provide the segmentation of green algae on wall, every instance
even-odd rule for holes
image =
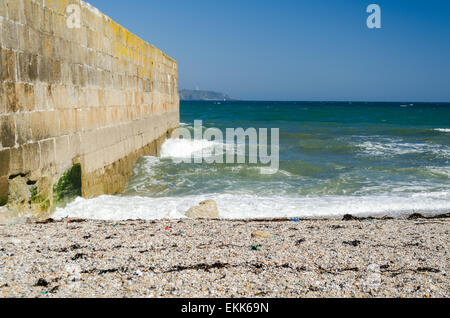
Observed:
[[[46,212],[49,210],[50,206],[50,199],[46,198],[39,194],[37,186],[32,186],[30,190],[30,202],[28,202],[32,205],[39,205],[41,213],[42,212]]]
[[[7,177],[1,177],[0,180],[0,207],[1,207],[7,204],[8,202],[9,181]]]
[[[55,206],[64,206],[71,201],[77,197],[81,196],[82,194],[81,188],[82,184],[81,179],[81,165],[76,163],[72,168],[65,172],[55,185],[53,187],[53,197]]]

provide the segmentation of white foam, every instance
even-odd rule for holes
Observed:
[[[184,216],[178,212],[180,208],[177,201],[164,199],[155,199],[139,197],[102,196],[95,199],[89,199],[78,198],[64,209],[57,209],[52,218],[59,219],[69,217],[102,220],[117,220],[140,219],[152,220],[154,219],[171,218],[178,219]]]
[[[206,140],[205,139],[201,140],[175,139],[168,139],[163,143],[161,150],[161,158],[187,158],[208,157],[212,155],[218,155],[223,154],[227,147],[225,144],[218,142]]]
[[[145,164],[141,166],[145,169],[145,177],[150,177],[155,176],[155,172],[153,168],[153,167],[161,162],[160,158],[152,156],[144,156],[143,159],[145,160]],[[133,170],[133,172],[135,175],[139,173],[138,168],[135,166]]]
[[[363,151],[365,153],[374,156],[388,156],[409,154],[418,153],[432,152],[432,153],[446,157],[450,157],[450,149],[441,145],[421,143],[410,143],[399,140],[388,139],[384,141],[367,141],[362,143],[358,145]]]
[[[434,129],[434,130],[439,132],[450,133],[450,128],[436,128],[438,129]]]
[[[226,219],[273,218],[296,217],[340,217],[347,213],[361,216],[365,215],[396,216],[410,214],[415,212],[426,213],[448,212],[450,208],[450,190],[430,193],[425,192],[405,195],[395,194],[361,196],[335,196],[313,197],[268,196],[262,197],[254,195],[224,194],[196,195],[192,196],[158,198],[122,196],[104,196],[94,199],[85,199],[79,198],[64,209],[57,209],[52,218],[58,219],[69,218],[78,218],[104,220],[120,220],[137,219],[150,220],[167,218],[172,219],[184,218],[186,210],[204,200],[211,199],[216,200],[220,211],[220,217]]]
[[[427,167],[427,169],[433,173],[437,174],[444,175],[448,176],[450,179],[450,167]]]

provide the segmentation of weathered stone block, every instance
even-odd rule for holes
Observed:
[[[31,115],[28,113],[20,113],[15,116],[16,128],[17,141],[18,145],[22,145],[27,143],[30,140],[32,140],[31,127],[30,129],[31,123]]]
[[[29,42],[30,44],[29,33],[29,29],[27,25],[18,25],[18,29],[19,45],[19,50],[28,52],[30,51],[30,47]]]
[[[53,33],[52,12],[47,8],[43,8],[42,13],[40,24],[40,29],[41,31],[46,33],[53,34]]]
[[[40,167],[43,168],[47,167],[50,165],[55,163],[55,140],[53,139],[43,141],[39,142],[40,150],[40,159],[41,157],[40,163]]]
[[[38,61],[38,70],[39,80],[42,82],[48,83],[50,82],[51,72],[51,63],[50,59],[46,58],[42,56],[39,56]]]
[[[55,162],[60,163],[58,164],[64,163],[71,160],[72,159],[70,150],[69,145],[69,136],[64,136],[55,139]]]
[[[16,86],[14,82],[4,82],[3,85],[3,91],[5,95],[6,109],[6,113],[17,112],[18,110],[18,105],[16,93]]]
[[[19,52],[17,56],[18,60],[18,79],[23,82],[34,82],[38,77],[38,56],[27,52]]]
[[[30,54],[28,57],[29,66],[28,67],[28,77],[31,83],[37,80],[38,76],[38,56],[34,54]]]
[[[81,162],[83,169],[83,171],[88,173],[104,167],[105,165],[104,159],[105,157],[105,152],[103,151],[97,151],[97,152],[86,154],[82,157]]]
[[[30,114],[30,119],[29,126],[31,130],[32,140],[36,142],[40,140],[45,139],[50,137],[50,135],[48,131],[48,127],[46,124],[45,118],[43,114],[45,113],[43,112],[35,112]]]
[[[65,85],[69,84],[73,84],[72,81],[71,65],[69,63],[65,62],[61,62],[61,83]]]
[[[87,81],[89,86],[95,86],[95,85],[97,82],[96,73],[94,69],[90,68],[87,71],[88,78],[87,76],[88,81]]]
[[[31,143],[23,145],[23,172],[26,173],[33,172],[39,169],[40,165],[40,153],[39,144],[37,143]]]
[[[33,111],[35,107],[35,103],[34,86],[29,84],[23,83],[18,83],[20,84],[16,84],[16,93],[19,111]]]
[[[0,150],[0,176],[9,176],[10,166],[10,150],[8,149],[4,149],[6,150]]]
[[[52,58],[51,53],[51,45],[52,37],[47,34],[45,34],[41,32],[40,34],[40,38],[39,55],[40,55],[48,59],[51,58]]]
[[[98,151],[97,138],[97,132],[95,131],[88,131],[81,134],[81,139],[80,147],[81,145],[80,152],[81,154],[85,154],[94,153],[97,149]]]
[[[4,47],[14,50],[18,49],[19,42],[18,37],[18,30],[17,25],[12,22],[12,21],[4,19],[0,22],[0,23],[2,35],[2,43]]]
[[[6,97],[4,92],[3,83],[0,82],[0,115],[6,113]]]
[[[0,206],[6,205],[8,201],[9,184],[9,180],[7,176],[2,176],[4,177],[0,177]]]
[[[46,109],[50,109],[54,108],[55,104],[54,103],[55,96],[54,96],[56,92],[55,93],[55,89],[54,85],[52,85],[48,84],[47,86],[46,84],[46,89],[44,90],[46,106]]]
[[[40,39],[41,38],[40,31],[36,30],[32,28],[28,28],[29,36],[27,46],[28,44],[29,53],[34,54],[32,55],[37,55],[40,51],[41,46]]]
[[[6,115],[4,116],[0,116],[0,145],[5,148],[8,147],[13,147],[15,144],[15,131],[14,116],[12,115]]]
[[[60,126],[59,122],[58,111],[49,111],[44,114],[44,115],[46,119],[46,124],[49,128],[49,133],[51,137],[61,136],[60,130]]]
[[[8,13],[8,18],[13,21],[18,22],[24,22],[20,20],[21,16],[23,16],[23,12],[21,12],[22,2],[22,0],[2,0],[6,2],[6,5]]]
[[[66,6],[68,2],[67,1],[57,0],[47,0],[45,4],[47,8],[48,8],[55,13],[64,15]]]
[[[14,52],[10,50],[0,48],[0,60],[1,65],[0,74],[0,79],[4,81],[14,81],[16,78],[16,57]]]
[[[87,124],[86,128],[90,130],[95,129],[101,125],[98,125],[97,122],[97,111],[96,109],[91,107],[92,108],[88,108],[88,111],[84,114],[86,114],[86,118]]]
[[[79,134],[69,135],[69,145],[70,155],[69,155],[72,159],[77,157],[80,156],[81,152],[81,139]]]
[[[35,112],[31,113],[31,129],[34,142],[37,141],[60,135],[59,134],[59,122],[56,111],[47,111],[45,112]]]
[[[57,60],[52,59],[51,61],[50,59],[51,74],[50,79],[50,83],[55,84],[59,84],[61,81],[61,62]]]
[[[60,134],[62,135],[66,135],[71,134],[76,131],[75,130],[74,120],[73,115],[73,111],[71,110],[60,110],[62,111],[58,111],[57,117],[59,118],[60,128]]]
[[[10,174],[13,175],[21,173],[23,170],[23,154],[22,147],[18,147],[16,148],[11,148],[10,151]]]
[[[37,110],[42,110],[46,109],[46,99],[47,85],[43,83],[37,82],[34,86],[35,106],[33,107]]]
[[[80,85],[80,68],[82,67],[76,64],[71,64],[71,65],[66,67],[69,69],[65,71],[68,72],[68,76],[71,81],[70,85],[71,84],[76,85],[74,86]]]
[[[80,65],[79,68],[79,85],[82,87],[86,87],[88,84],[88,70],[86,66],[82,65]]]
[[[82,131],[86,130],[88,125],[87,122],[87,111],[88,110],[78,109],[75,116],[77,128],[77,131],[81,132]]]
[[[7,16],[7,12],[6,1],[0,1],[0,17],[5,17]],[[1,35],[0,38],[1,40]]]
[[[24,0],[24,12],[25,18],[27,25],[32,27],[38,29],[40,24],[40,20],[41,12],[39,4],[37,2],[29,0]]]
[[[53,28],[55,37],[58,37],[58,43],[60,39],[59,38],[63,37],[64,33],[63,30],[68,27],[67,26],[66,23],[66,19],[64,15],[54,14],[53,17]],[[62,3],[65,1],[59,1],[58,2]]]
[[[22,176],[17,176],[12,179],[9,180],[9,184],[8,199],[11,203],[27,204],[27,202],[29,202],[31,198],[31,193],[30,189],[27,184],[28,179]]]

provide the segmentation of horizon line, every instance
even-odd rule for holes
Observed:
[[[180,99],[180,101],[186,101],[209,102],[299,102],[303,103],[307,102],[314,103],[389,103],[422,104],[450,104],[450,101],[379,101],[357,100],[272,100],[270,99],[266,100],[262,99],[247,99],[213,100],[196,100],[194,99],[190,100],[184,99]]]

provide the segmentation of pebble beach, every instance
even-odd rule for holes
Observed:
[[[449,261],[450,222],[448,218],[436,219],[417,219],[313,220],[251,220],[239,221],[182,219],[178,220],[112,222],[81,220],[68,220],[0,226],[0,297],[77,297],[121,297],[238,297],[242,298],[265,297],[418,297],[423,298],[446,297],[450,296]]]

